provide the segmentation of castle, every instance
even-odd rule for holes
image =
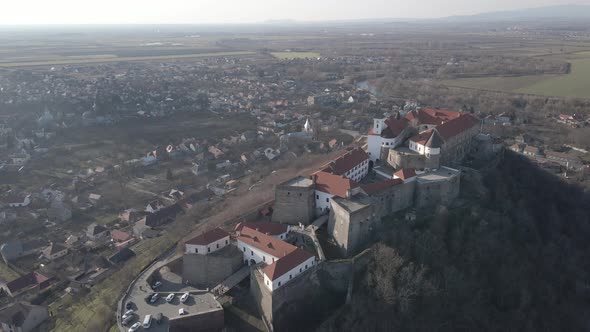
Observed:
[[[374,119],[374,125],[368,135],[366,151],[359,147],[350,149],[307,177],[300,176],[278,185],[275,191],[275,201],[273,221],[288,224],[309,224],[322,215],[328,215],[328,232],[345,256],[360,251],[370,238],[370,233],[378,229],[383,217],[412,207],[419,208],[451,203],[459,194],[460,171],[449,167],[460,163],[473,146],[473,139],[479,132],[479,119],[470,114],[442,110],[426,109],[409,112],[402,118],[399,114],[382,119]]]

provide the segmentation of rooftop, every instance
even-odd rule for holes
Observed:
[[[313,185],[313,181],[309,178],[307,178],[302,176],[298,176],[298,177],[292,179],[282,184],[284,185],[296,187],[303,187],[305,188],[309,187]]]
[[[416,179],[420,182],[433,181],[440,181],[448,179],[459,175],[461,171],[446,167],[442,167],[436,170],[433,170],[418,174]]]
[[[238,236],[237,235],[237,239],[262,251],[278,259],[286,256],[292,252],[298,249],[298,248],[288,243],[257,231],[248,227],[243,227]]]
[[[332,198],[336,203],[349,212],[352,213],[359,211],[368,207],[371,205],[371,201],[369,197],[365,195],[356,195],[348,199],[342,198]]]
[[[288,231],[288,225],[275,222],[242,222],[235,226],[235,231],[241,231],[245,227],[256,230],[262,233],[273,236],[282,234]]]
[[[191,239],[186,241],[185,244],[200,245],[207,245],[214,242],[222,239],[231,235],[229,233],[219,228],[216,228],[209,231],[203,233]]]

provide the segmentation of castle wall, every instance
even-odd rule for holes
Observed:
[[[417,181],[416,190],[416,201],[415,205],[419,208],[424,207],[434,206],[439,204],[446,205],[450,204],[459,194],[460,186],[460,176],[458,175],[439,181]]]
[[[464,158],[467,153],[469,153],[472,146],[472,141],[473,137],[479,133],[479,128],[477,125],[447,140],[443,145],[441,151],[441,164],[446,165],[452,165],[459,164]]]
[[[191,285],[203,287],[211,287],[215,286],[238,270],[243,266],[242,253],[234,246],[228,246],[218,251],[209,255],[191,254],[187,254],[183,255],[183,272],[182,274],[183,280],[188,280]]]
[[[344,208],[339,205],[332,202],[332,207],[330,211],[328,222],[328,232],[339,246],[344,253],[349,246],[349,230],[350,224],[349,213]]]
[[[285,185],[280,185],[276,187],[275,194],[275,203],[272,221],[294,225],[298,225],[300,223],[307,225],[313,221],[315,212],[315,204],[314,200],[315,196],[314,186],[305,187]]]
[[[426,168],[426,158],[424,155],[420,155],[413,153],[406,153],[391,149],[389,149],[387,159],[387,163],[396,169],[407,168],[412,168],[420,170]]]

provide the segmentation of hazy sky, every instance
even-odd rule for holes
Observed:
[[[0,24],[85,24],[140,23],[236,23],[259,22],[267,20],[293,19],[298,20],[325,20],[379,18],[425,18],[478,13],[484,12],[562,4],[590,4],[590,0],[366,0],[0,0]]]

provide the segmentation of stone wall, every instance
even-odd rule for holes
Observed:
[[[458,173],[456,176],[440,181],[426,181],[424,182],[418,181],[416,188],[416,201],[415,205],[419,208],[433,206],[441,204],[444,205],[448,205],[459,195],[460,187],[460,176]]]
[[[307,225],[313,221],[315,212],[314,210],[315,202],[314,198],[315,192],[314,186],[307,187],[303,187],[284,185],[278,185],[275,190],[275,203],[272,221],[294,225],[298,225],[300,223]]]
[[[192,315],[172,317],[168,320],[170,325],[169,331],[184,332],[214,332],[218,331],[221,332],[224,328],[224,309],[221,307],[213,309],[210,311]]]
[[[210,288],[215,286],[241,268],[243,264],[242,257],[242,252],[232,245],[230,245],[209,255],[191,254],[187,254],[183,255],[182,264],[183,262],[182,273],[183,280],[188,280],[191,285],[205,288],[208,287]]]
[[[399,151],[393,149],[389,149],[389,153],[387,157],[387,163],[397,170],[398,169],[405,168],[424,169],[426,165],[426,160],[425,156],[413,153],[407,153]]]

